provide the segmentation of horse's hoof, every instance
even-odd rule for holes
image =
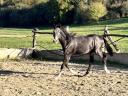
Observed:
[[[85,74],[78,72],[77,76],[79,77],[83,77],[88,75],[89,73],[90,72],[83,73]]]
[[[90,73],[88,72],[87,72],[83,75],[86,76]]]
[[[55,78],[53,79],[58,80],[60,77],[60,75],[57,75],[53,77]]]
[[[119,48],[116,52],[116,53],[120,53],[120,52]]]
[[[79,77],[83,77],[87,75],[88,74],[85,74],[81,75],[76,75]]]
[[[59,80],[59,77],[55,77],[55,80]]]
[[[106,73],[108,74],[112,73],[108,70],[106,70]]]
[[[79,77],[83,77],[83,75],[76,75]]]
[[[105,73],[109,74],[112,72],[108,71]]]
[[[75,75],[78,74],[80,73],[75,71],[71,69],[70,68],[70,72]]]

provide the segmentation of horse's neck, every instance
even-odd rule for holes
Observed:
[[[63,50],[64,52],[66,47],[70,41],[71,37],[70,38],[70,34],[64,32],[63,31],[62,36],[59,40],[61,44]]]
[[[66,38],[62,38],[59,40],[63,50],[64,52],[67,44]]]

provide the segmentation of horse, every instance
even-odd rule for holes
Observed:
[[[106,73],[110,73],[109,69],[108,71],[106,60],[107,62],[107,54],[103,51],[103,47],[105,47],[110,56],[113,56],[113,51],[111,47],[108,43],[104,36],[103,35],[89,34],[91,35],[81,36],[76,36],[75,34],[67,32],[66,29],[61,26],[55,26],[53,30],[53,40],[55,43],[59,43],[61,44],[64,55],[64,59],[62,64],[60,70],[59,74],[56,79],[57,79],[61,76],[64,71],[64,68],[66,68],[72,73],[75,75],[82,76],[86,76],[89,72],[91,68],[91,66],[94,61],[94,56],[95,54],[100,56],[100,59],[101,57],[103,64],[104,62],[104,71],[105,69]],[[74,55],[75,54],[80,54],[78,55],[85,54],[89,54],[89,65],[86,72],[83,74],[82,75],[69,68],[68,64],[70,59],[72,55]]]

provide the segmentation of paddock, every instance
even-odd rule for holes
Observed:
[[[0,63],[0,96],[128,96],[128,65],[128,54],[126,53],[122,53],[116,54],[112,57],[107,58],[111,63],[110,65],[108,61],[108,68],[111,72],[111,74],[106,74],[103,69],[103,65],[96,62],[95,63],[92,67],[89,75],[82,77],[78,77],[73,75],[67,70],[65,71],[63,76],[58,80],[55,80],[55,77],[58,73],[59,72],[63,57],[62,53],[60,54],[61,51],[55,50],[40,50],[32,49],[24,48],[26,49],[1,48],[0,51],[0,59],[3,59]],[[69,64],[72,69],[82,71],[83,72],[87,69],[88,65],[88,63],[83,61],[88,60],[88,56],[82,56],[78,57],[73,57],[72,61],[77,60],[74,62]],[[30,56],[34,56],[33,60],[27,59],[29,58],[33,58]],[[99,60],[97,56],[95,60]],[[81,61],[83,62],[79,62],[79,60]],[[57,54],[52,54],[55,53]],[[61,55],[56,55],[59,54]],[[13,59],[15,60],[10,60]]]
[[[98,57],[96,57],[96,61],[94,65],[92,66],[90,74],[86,76],[82,77],[78,77],[73,75],[67,70],[65,71],[63,76],[58,80],[55,80],[55,76],[57,76],[58,72],[59,72],[63,57],[61,50],[41,50],[25,48],[16,49],[10,48],[1,48],[0,51],[0,56],[2,60],[0,63],[0,96],[128,96],[128,65],[127,61],[128,55],[127,53],[122,53],[116,54],[112,57],[109,57],[108,68],[111,72],[111,74],[106,74],[103,69],[103,65],[98,63],[97,64]],[[83,72],[87,69],[88,65],[87,60],[88,60],[88,56],[80,56],[78,57],[73,57],[71,63],[73,60],[77,60],[74,62],[69,64],[72,69],[74,70]],[[79,60],[81,61],[83,62],[79,62]],[[111,63],[110,65],[109,63],[110,61]],[[13,59],[15,60],[10,60]]]
[[[35,49],[34,47],[36,44],[39,38],[35,39],[31,39],[30,33],[26,39],[26,35],[19,37],[19,35],[16,36],[22,45],[21,41],[25,38],[25,44],[28,45],[33,45],[29,47],[22,47],[24,48],[17,47],[20,49],[15,49],[10,47],[0,49],[0,60],[1,58],[0,67],[0,96],[54,96],[128,96],[128,64],[128,54],[126,53],[121,53],[117,54],[115,53],[113,57],[108,57],[108,68],[111,72],[111,74],[106,74],[103,69],[103,65],[99,62],[99,57],[96,56],[96,60],[94,65],[92,66],[90,74],[86,76],[82,77],[78,77],[73,75],[67,70],[65,71],[63,76],[58,80],[55,80],[55,76],[59,73],[60,67],[62,63],[63,57],[62,51],[60,50],[47,49],[41,50]],[[69,64],[72,69],[82,71],[83,72],[87,69],[88,65],[88,57],[87,55],[81,56],[74,56]],[[48,35],[43,37],[43,39],[46,43],[45,39]],[[50,39],[49,45],[52,45],[52,41]],[[29,44],[28,42],[28,37],[30,40]],[[34,35],[33,33],[33,37],[37,37]],[[7,45],[4,42],[3,45]],[[126,47],[123,49],[127,49]],[[45,45],[44,48],[46,48]]]
[[[62,62],[57,62],[51,61],[53,62],[46,61],[26,60],[22,60],[20,61],[16,61],[0,62],[1,67],[0,72],[0,96],[128,96],[128,72],[126,67],[125,66],[121,68],[118,66],[112,66],[114,67],[109,66],[107,67],[111,70],[111,74],[106,74],[103,70],[103,66],[101,65],[93,65],[90,74],[84,77],[80,77],[74,76],[69,72],[65,71],[64,75],[58,80],[54,79],[58,72],[59,72],[60,66]],[[82,71],[86,70],[86,68],[88,64],[83,65],[75,63],[71,63],[69,64],[74,70],[78,70]]]

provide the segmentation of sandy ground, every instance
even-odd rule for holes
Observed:
[[[84,77],[80,77],[74,76],[67,70],[65,70],[65,72],[62,77],[58,80],[54,79],[57,74],[59,71],[61,62],[55,62],[37,61],[10,61],[6,62],[0,62],[1,67],[0,72],[0,96],[128,96],[128,75],[127,68],[125,69],[121,69],[113,67],[109,67],[110,70],[111,68],[111,74],[106,74],[103,70],[103,66],[94,65],[89,75]],[[87,66],[85,65],[77,65],[71,64],[70,67],[71,67],[75,70],[83,71],[85,70]]]

